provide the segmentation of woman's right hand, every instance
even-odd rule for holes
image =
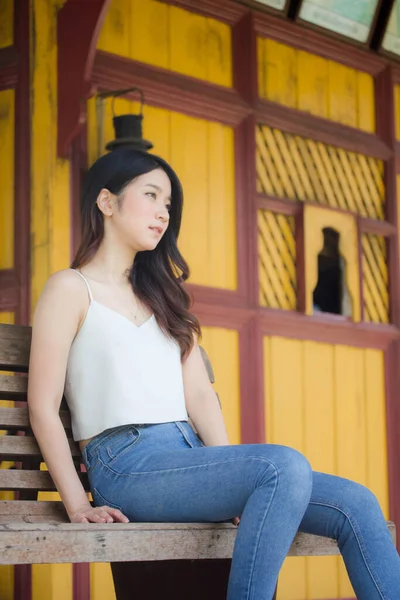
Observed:
[[[105,523],[118,522],[127,523],[130,521],[120,510],[109,507],[110,506],[92,507],[91,505],[82,507],[69,516],[72,523]]]

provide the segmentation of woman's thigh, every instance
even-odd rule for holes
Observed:
[[[295,450],[282,446],[261,444],[206,447],[199,445],[174,448],[170,445],[161,449],[144,445],[136,444],[130,452],[125,452],[119,457],[103,450],[90,476],[95,502],[119,507],[130,519],[138,521],[206,522],[228,520],[241,514],[252,492],[261,485],[266,486],[266,494],[275,495],[279,477],[289,479],[293,488],[303,487],[304,477],[309,477],[307,460]]]

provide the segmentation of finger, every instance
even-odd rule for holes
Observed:
[[[113,517],[115,521],[122,522],[129,522],[129,520],[120,510],[109,507],[106,507],[109,514]]]
[[[88,516],[91,522],[102,523],[104,523],[104,519],[99,515],[97,513],[93,513]]]
[[[99,513],[99,516],[105,520],[105,522],[110,523],[108,522],[113,522],[113,517],[106,511],[104,510]]]

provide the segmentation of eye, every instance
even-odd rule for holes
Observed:
[[[150,198],[156,199],[156,193],[154,192],[146,192],[146,195],[152,197]]]

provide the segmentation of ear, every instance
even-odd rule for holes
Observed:
[[[96,202],[99,209],[105,216],[112,216],[115,202],[115,195],[111,193],[108,189],[103,188],[100,192],[97,198]]]

